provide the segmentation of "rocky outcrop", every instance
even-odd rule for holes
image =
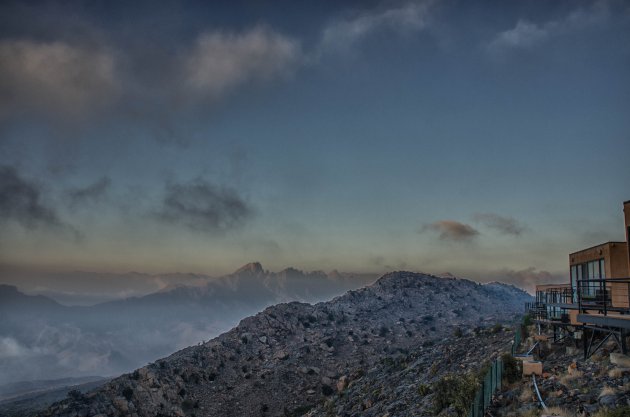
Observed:
[[[482,363],[508,348],[511,336],[497,325],[490,332],[479,329],[518,317],[528,294],[514,288],[481,285],[467,280],[444,279],[428,275],[405,272],[395,272],[384,276],[371,286],[349,292],[330,301],[313,305],[295,302],[275,305],[254,316],[242,320],[237,327],[206,343],[185,349],[136,371],[113,380],[100,389],[56,404],[41,415],[46,416],[233,416],[323,415],[330,406],[347,415],[363,415],[369,408],[379,415],[401,409],[400,395],[414,404],[418,413],[426,411],[432,394],[430,388],[420,393],[417,387],[421,384],[430,384],[446,372],[462,372],[480,367]]]
[[[339,395],[332,396],[309,411],[306,415],[312,417],[343,416],[351,417],[414,416],[454,415],[453,410],[436,408],[436,396],[443,394],[438,391],[437,384],[447,374],[461,379],[466,375],[478,375],[483,367],[509,349],[513,334],[507,330],[496,331],[485,329],[458,336],[450,336],[431,344],[389,355],[383,355],[379,361],[366,368],[365,373],[354,374],[343,390],[339,390]]]
[[[541,395],[546,405],[558,415],[566,417],[579,416],[592,416],[603,410],[625,410],[615,415],[630,415],[630,368],[623,366],[629,363],[630,357],[611,351],[619,349],[612,339],[585,361],[582,348],[577,348],[568,337],[559,343],[543,342],[534,351],[536,357],[543,361],[543,373],[537,380]],[[524,415],[540,408],[539,402],[532,389],[532,381],[530,377],[524,377],[516,383],[509,385],[496,396],[491,413],[495,416],[503,416]],[[526,350],[536,342],[531,337],[526,340],[521,349]],[[532,335],[535,331],[533,326],[529,330]]]

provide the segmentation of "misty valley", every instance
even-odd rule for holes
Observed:
[[[52,380],[71,377],[109,377],[130,371],[185,347],[206,341],[236,325],[242,318],[255,313],[272,304],[285,301],[321,301],[368,283],[376,277],[370,274],[306,273],[290,268],[277,273],[265,271],[259,263],[247,264],[234,273],[220,278],[206,278],[204,282],[197,280],[193,286],[178,285],[144,296],[102,303],[92,306],[65,306],[43,296],[28,296],[13,286],[0,285],[0,353],[0,399],[17,395],[13,390],[15,381]]]

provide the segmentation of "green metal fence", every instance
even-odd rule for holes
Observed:
[[[481,382],[481,385],[475,396],[474,401],[469,414],[469,417],[483,417],[485,411],[491,403],[493,393],[497,390],[501,389],[503,372],[504,371],[502,359],[496,359],[493,363]],[[522,333],[521,328],[516,328],[514,336],[514,341],[512,345],[512,355],[515,355],[518,347],[521,343]]]
[[[514,337],[514,341],[512,345],[512,355],[515,355],[518,347],[521,343],[521,338],[522,330],[519,326],[515,331]]]
[[[494,361],[481,382],[481,385],[475,396],[474,401],[469,414],[469,417],[483,417],[485,411],[491,402],[493,393],[497,390],[501,388],[503,371],[503,363],[501,359],[498,359]]]

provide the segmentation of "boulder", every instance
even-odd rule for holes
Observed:
[[[337,389],[339,393],[343,392],[348,385],[348,378],[346,375],[342,375],[337,382]]]
[[[630,368],[630,356],[619,353],[610,353],[610,362],[620,367],[626,368]]]
[[[288,358],[288,354],[287,352],[283,350],[279,350],[273,355],[274,359],[282,360],[286,360]]]

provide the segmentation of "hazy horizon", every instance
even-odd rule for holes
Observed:
[[[239,268],[258,261],[253,261],[241,265],[227,274],[213,274],[181,272],[166,272],[151,274],[137,271],[119,272],[89,271],[64,271],[32,270],[0,265],[0,283],[17,287],[19,291],[29,295],[43,295],[65,306],[93,306],[101,303],[143,296],[171,289],[181,285],[197,287],[235,273]],[[469,279],[480,283],[499,282],[514,285],[534,295],[535,283],[566,282],[564,275],[558,277],[533,270],[515,271],[504,270],[481,276],[458,275],[450,271],[432,271],[412,270],[416,272],[439,276],[450,275],[463,279]],[[335,269],[328,271],[316,270],[312,271],[296,269],[305,273],[322,272],[328,275],[338,273],[361,277],[366,285],[395,270],[387,270],[376,272],[339,271]],[[289,266],[276,270],[270,270],[262,263],[262,268],[271,273],[279,273],[295,267]]]

